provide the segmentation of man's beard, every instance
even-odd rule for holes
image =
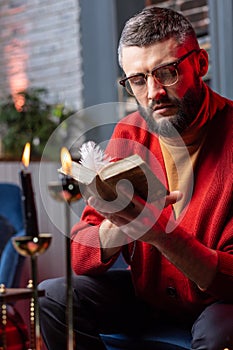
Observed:
[[[188,90],[184,97],[180,100],[175,98],[171,98],[167,97],[158,101],[152,102],[152,105],[146,108],[138,104],[138,109],[141,115],[147,123],[149,130],[158,134],[165,137],[175,137],[182,134],[192,123],[196,117],[200,107],[200,103],[201,87],[199,82],[196,82],[196,89]],[[169,102],[176,106],[178,110],[176,114],[169,117],[165,117],[161,120],[159,122],[154,119],[153,114],[153,105],[160,102],[165,104]]]

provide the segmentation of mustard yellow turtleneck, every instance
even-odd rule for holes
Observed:
[[[207,128],[207,121],[210,120],[215,112],[216,103],[214,101],[210,101],[209,90],[204,86],[205,97],[199,113],[187,131],[182,134],[181,137],[175,138],[170,138],[160,137],[160,144],[164,159],[169,188],[170,191],[179,190],[183,193],[183,199],[173,205],[175,218],[178,218],[184,208],[188,203],[191,197],[194,183],[194,172],[198,157],[205,139]]]

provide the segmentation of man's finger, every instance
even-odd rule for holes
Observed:
[[[165,207],[171,204],[175,204],[177,202],[182,199],[183,195],[180,191],[174,191],[170,192],[170,194],[166,196],[165,203]]]

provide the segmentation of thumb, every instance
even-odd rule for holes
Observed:
[[[182,199],[183,195],[180,191],[176,190],[178,191],[173,191],[169,193],[166,197],[165,202],[165,207],[171,204],[173,204],[177,202]]]

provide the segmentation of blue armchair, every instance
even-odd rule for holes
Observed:
[[[101,334],[101,337],[105,345],[107,350],[191,350],[191,335],[189,327],[185,328],[176,327],[165,324],[160,324],[159,327],[152,324],[151,329],[147,329],[143,334]],[[126,268],[126,265],[121,255],[120,256],[112,268]]]
[[[24,220],[22,204],[21,199],[21,191],[20,187],[16,184],[10,183],[0,183],[0,214],[1,218],[7,221],[7,225],[13,229],[13,237],[25,235],[24,224]],[[10,236],[2,251],[0,261],[0,283],[4,283],[7,288],[14,288],[19,287],[21,271],[23,266],[23,263],[25,258],[17,253],[13,246],[12,241]],[[0,233],[4,235],[4,231]],[[0,237],[0,241],[4,239]],[[5,234],[9,234],[7,231]]]
[[[101,337],[105,344],[107,350],[172,350],[191,350],[191,335],[190,330],[186,329],[182,329],[177,327],[171,327],[162,325],[158,328],[150,329],[145,333],[139,335],[135,334],[134,336],[125,334],[102,334]]]

